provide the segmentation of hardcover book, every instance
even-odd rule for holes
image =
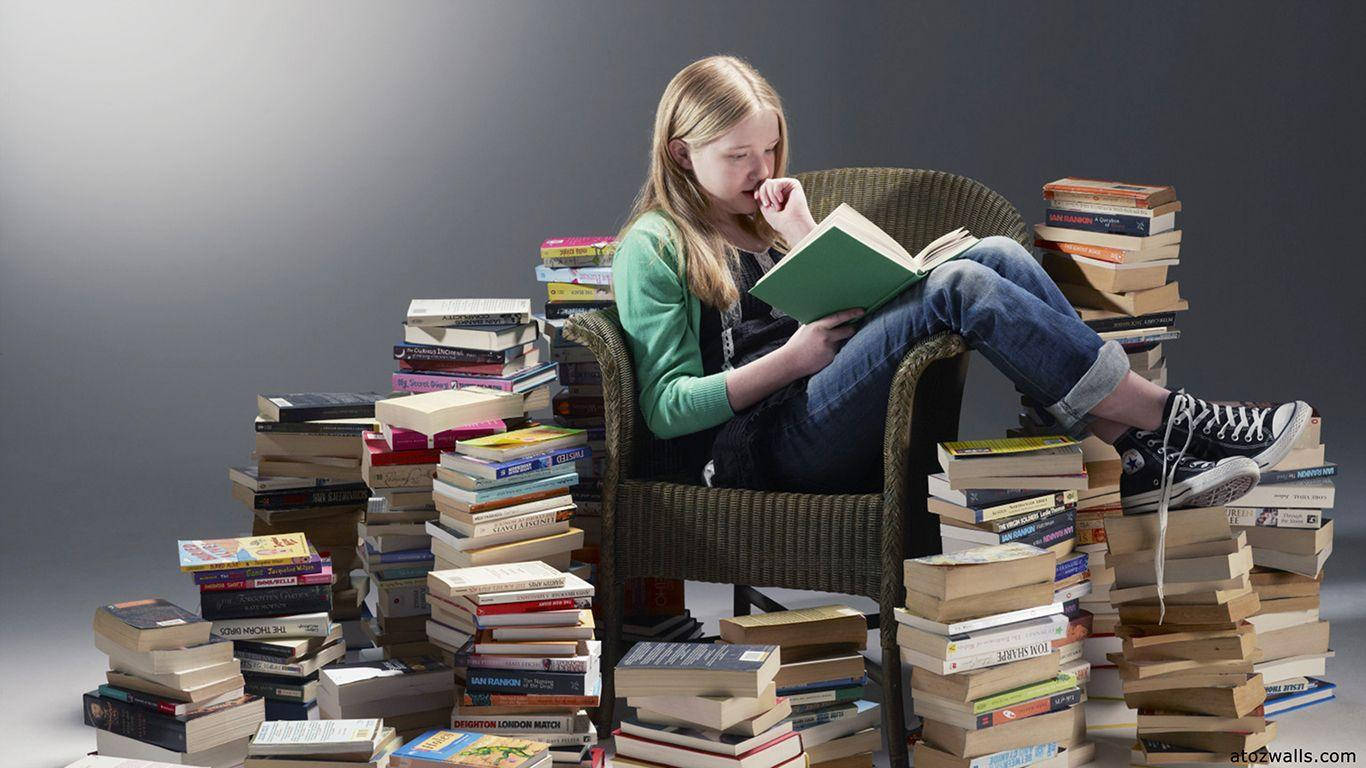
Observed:
[[[792,248],[788,254],[753,286],[749,292],[802,323],[807,323],[845,309],[860,307],[871,313],[925,276],[936,267],[960,255],[978,241],[962,227],[949,232],[934,240],[913,256],[890,235],[846,203],[842,203]]]

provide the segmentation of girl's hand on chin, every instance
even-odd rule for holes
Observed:
[[[793,242],[806,233],[814,224],[804,191],[799,181],[794,178],[777,178],[765,181],[755,190],[754,195],[760,211],[769,225]]]

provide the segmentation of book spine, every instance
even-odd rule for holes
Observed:
[[[1332,477],[1338,475],[1337,464],[1288,470],[1271,470],[1261,471],[1259,483],[1276,484],[1301,480],[1314,479]]]
[[[572,598],[556,598],[551,599],[523,602],[486,605],[478,605],[473,608],[473,613],[482,616],[486,616],[534,612],[567,610],[581,607],[580,600]]]
[[[1141,207],[1098,202],[1087,200],[1054,196],[1052,208],[1070,211],[1092,213],[1125,215],[1152,219],[1154,216],[1154,209]]]
[[[402,429],[393,429],[390,435],[389,446],[394,452],[411,451],[425,451],[429,450],[444,451],[454,450],[457,439],[456,432],[448,430],[429,436],[412,430]]]
[[[428,589],[425,576],[419,578],[398,580],[396,584],[388,580],[380,581],[377,587],[381,614],[389,618],[398,618],[421,615],[430,613],[431,607],[428,598]]]
[[[981,523],[1026,513],[1045,510],[1068,504],[1076,505],[1077,495],[1075,489],[1030,499],[1026,499],[974,510],[975,522]]]
[[[573,715],[557,716],[547,715],[504,716],[481,718],[462,718],[457,715],[452,718],[451,725],[452,730],[492,733],[555,733],[572,734],[580,729],[580,718]]]
[[[213,592],[201,592],[201,615],[207,620],[236,619],[263,616],[313,613],[330,611],[332,607],[330,585],[307,585],[296,587],[282,587],[266,589]]]
[[[524,347],[519,346],[500,351],[486,351],[428,345],[394,345],[393,350],[393,358],[397,360],[406,360],[416,362],[443,362],[481,364],[497,364],[502,365],[524,355],[526,351]]]
[[[176,719],[128,702],[87,693],[84,697],[84,724],[177,752],[187,752],[185,726]]]
[[[1005,708],[978,715],[976,725],[978,729],[984,729],[1036,715],[1046,714],[1068,708],[1080,702],[1081,696],[1080,688],[1040,698],[1023,704]]]
[[[599,385],[603,383],[601,367],[595,362],[571,363],[560,363],[559,376],[560,383],[567,386],[578,385]]]
[[[450,494],[463,503],[475,505],[504,500],[525,495],[566,488],[579,482],[577,472],[566,471],[566,473],[523,483],[470,492],[454,486],[448,486],[460,492]]]
[[[1003,648],[978,655],[948,660],[943,663],[941,674],[949,674],[1003,664],[1044,655],[1052,652],[1051,641],[1037,641],[1031,643]]]
[[[529,322],[527,313],[512,313],[436,314],[430,315],[408,316],[405,321],[406,325],[418,327],[437,327],[455,325],[507,326]]]
[[[568,418],[581,418],[600,417],[605,415],[605,401],[600,397],[586,396],[557,396],[553,399],[553,410],[556,415]]]
[[[418,394],[472,386],[481,386],[508,392],[513,391],[514,383],[508,379],[491,377],[487,378],[396,372],[391,375],[391,385],[394,390]]]
[[[258,492],[253,495],[253,509],[266,511],[287,510],[314,507],[355,506],[365,504],[369,494],[369,489],[363,483],[356,486],[344,489],[333,489],[325,488],[312,490],[281,492]]]
[[[859,700],[864,695],[864,686],[855,686],[853,687],[822,690],[794,694],[787,697],[794,709],[794,713],[798,712],[797,707],[805,707],[807,711],[816,706],[823,706]]]
[[[279,414],[278,422],[308,422],[324,420],[345,419],[374,418],[374,401],[358,403],[345,403],[321,405],[310,405],[278,406]]]
[[[315,422],[280,422],[263,420],[254,422],[255,432],[266,434],[301,434],[340,437],[351,437],[360,435],[368,426],[364,424],[330,424]]]
[[[1065,560],[1058,561],[1055,571],[1055,581],[1060,581],[1087,570],[1089,559],[1083,552],[1080,557],[1076,556],[1072,556]]]
[[[483,524],[476,525],[469,537],[474,538],[537,528],[570,520],[573,516],[573,509],[562,509],[560,510],[548,510],[504,519]]]
[[[370,467],[366,473],[366,480],[371,490],[394,488],[431,488],[438,464],[429,465],[400,465],[385,467]]]
[[[594,286],[611,286],[612,270],[608,268],[553,268],[546,265],[538,265],[535,269],[536,279],[542,283]]]
[[[1004,519],[991,526],[999,535],[1001,543],[1027,539],[1048,530],[1074,520],[1076,515],[1074,505],[1064,505],[1037,512],[1031,512],[1021,516],[1018,524],[1015,517]]]
[[[1027,629],[1022,632],[997,632],[976,637],[969,637],[948,643],[943,661],[963,660],[966,662],[974,657],[1011,651],[1018,648],[1051,642],[1065,633],[1067,625],[1051,623]]]
[[[567,319],[576,315],[596,310],[609,308],[615,305],[613,301],[578,301],[574,302],[546,302],[546,318],[551,319]]]
[[[1302,529],[1319,529],[1322,524],[1322,513],[1315,509],[1264,508],[1256,507],[1226,507],[1230,526],[1291,528]]]
[[[180,715],[186,703],[167,700],[134,690],[117,688],[109,685],[100,685],[98,689],[101,698],[115,699],[163,714],[172,717]]]
[[[543,671],[558,673],[585,674],[595,666],[595,657],[523,657],[507,655],[471,654],[458,653],[455,657],[456,665],[473,668],[508,670]]]
[[[857,707],[841,707],[813,711],[802,715],[795,715],[787,718],[786,722],[791,722],[794,731],[800,731],[822,724],[850,718],[859,713]]]
[[[1097,333],[1171,326],[1176,323],[1176,312],[1171,312],[1129,317],[1121,317],[1084,321],[1091,330]]]
[[[516,694],[466,691],[462,698],[462,706],[516,706],[573,707],[577,708],[596,707],[600,701],[598,695],[562,695]]]
[[[466,690],[472,693],[519,694],[530,694],[564,696],[582,696],[588,694],[593,683],[586,675],[535,672],[524,670],[499,670],[495,671],[470,669],[467,675]]]
[[[419,449],[403,450],[388,449],[388,445],[380,437],[376,442],[375,448],[368,451],[367,461],[370,467],[429,465],[439,462],[441,449],[423,447]],[[382,444],[383,450],[378,450]]]
[[[1310,686],[1309,681],[1301,679],[1296,681],[1283,683],[1268,683],[1265,687],[1267,697],[1287,695],[1308,690]]]
[[[230,591],[297,586],[308,586],[326,584],[331,585],[333,575],[330,568],[319,573],[269,578],[210,583],[200,585],[201,592]]]
[[[321,560],[311,559],[307,562],[279,565],[261,566],[215,571],[197,571],[192,574],[194,583],[199,585],[255,579],[298,575],[318,572],[321,568]]]
[[[1039,547],[1034,541],[1045,541],[1049,534],[1071,525],[1076,521],[1076,512],[1064,508],[1065,514],[1052,515],[1018,527],[1012,527],[1000,533],[1001,544],[1008,544],[1012,541],[1019,541],[1032,547]]]
[[[548,300],[553,301],[613,301],[615,297],[612,289],[607,286],[550,282],[546,283]]]
[[[330,629],[330,622],[325,618],[320,620],[296,618],[295,617],[264,617],[214,622],[212,631],[215,636],[226,639],[246,639],[308,637],[325,637]]]
[[[416,563],[432,560],[432,555],[430,549],[412,549],[381,553],[369,551],[368,556],[371,563],[379,564]],[[371,549],[367,544],[367,550]]]
[[[1058,752],[1058,742],[1030,746],[998,752],[988,755],[971,759],[965,768],[1021,768],[1056,756]]]

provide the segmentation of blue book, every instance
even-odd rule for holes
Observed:
[[[477,504],[522,496],[528,494],[570,487],[578,483],[579,479],[577,472],[571,470],[538,479],[476,491],[469,491],[438,479],[434,481],[434,492],[440,495],[447,495],[464,504]]]
[[[1055,581],[1059,581],[1070,577],[1087,569],[1089,560],[1089,556],[1084,552],[1079,552],[1069,556],[1062,560],[1058,561],[1055,571]]]
[[[376,551],[374,547],[367,542],[365,546],[368,561],[372,563],[414,563],[435,560],[430,548],[405,550],[383,553]]]
[[[1259,484],[1277,484],[1312,479],[1329,478],[1338,475],[1338,468],[1336,464],[1328,463],[1322,466],[1285,470],[1266,470],[1261,472]]]
[[[1046,224],[1050,226],[1087,231],[1144,237],[1153,234],[1151,230],[1153,219],[1149,217],[1112,213],[1101,213],[1054,208],[1046,209]],[[1165,221],[1165,214],[1157,218]]]
[[[391,755],[391,760],[411,768],[424,768],[442,766],[461,768],[492,766],[499,768],[525,768],[541,761],[549,752],[547,744],[526,739],[456,731],[445,729],[430,730],[402,746]]]
[[[473,477],[494,480],[508,479],[552,469],[591,457],[591,449],[586,445],[579,445],[554,450],[541,454],[502,461],[487,460],[461,454],[449,453],[443,454],[441,462],[444,467]],[[591,429],[588,438],[593,439]]]
[[[867,681],[867,675],[862,676],[819,681],[784,687],[777,689],[777,696],[788,696],[796,694],[844,688],[852,686],[865,686]]]
[[[1311,706],[1335,699],[1336,684],[1319,678],[1309,678],[1310,687],[1303,691],[1283,695],[1267,699],[1264,705],[1264,712],[1267,717],[1277,715]]]

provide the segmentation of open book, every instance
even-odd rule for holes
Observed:
[[[946,233],[912,256],[891,236],[847,204],[842,203],[757,282],[749,292],[802,323],[807,323],[841,310],[862,307],[869,314],[927,275],[934,268],[959,255],[979,240],[962,227]]]

